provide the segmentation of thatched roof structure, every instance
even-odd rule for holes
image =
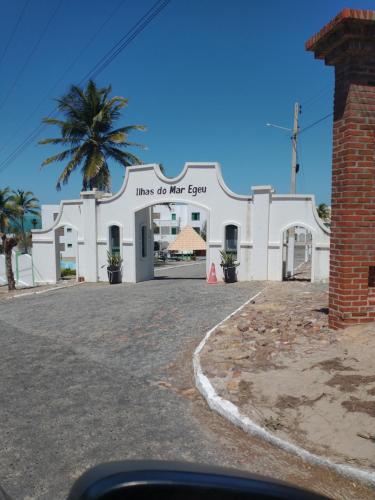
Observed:
[[[168,245],[168,250],[182,252],[187,251],[202,250],[206,250],[206,243],[200,235],[190,226],[185,226],[181,231],[173,242]]]

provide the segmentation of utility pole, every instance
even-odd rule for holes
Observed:
[[[296,192],[296,175],[298,171],[297,158],[297,141],[299,129],[298,125],[298,121],[299,115],[301,111],[301,106],[297,101],[294,105],[294,117],[292,133],[292,138],[291,136],[292,144],[292,153],[291,176],[291,188],[290,193],[295,194]]]
[[[297,141],[299,129],[298,124],[298,120],[301,109],[300,103],[295,102],[294,107],[294,117],[291,141],[292,141],[292,152],[291,175],[291,186],[290,190],[291,194],[296,194],[296,176],[298,171],[297,158]],[[295,265],[295,228],[291,227],[288,232],[287,260],[287,274],[291,279],[294,275]]]

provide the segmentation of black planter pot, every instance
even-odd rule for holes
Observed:
[[[122,271],[121,267],[113,266],[108,266],[107,269],[108,277],[110,285],[111,284],[118,284],[122,282]]]
[[[236,268],[236,266],[226,266],[228,267],[223,267],[224,275],[224,281],[227,283],[233,283],[237,281]]]

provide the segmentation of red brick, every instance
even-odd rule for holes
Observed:
[[[369,289],[369,266],[375,266],[375,64],[373,54],[375,50],[375,11],[361,11],[346,9],[307,43],[307,48],[315,53],[316,57],[325,59],[326,64],[335,66],[335,83],[332,170],[332,214],[330,256],[329,322],[332,328],[342,328],[350,324],[373,321],[375,317],[375,287]]]

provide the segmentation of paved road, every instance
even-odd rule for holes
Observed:
[[[0,483],[16,499],[31,499],[56,500],[65,498],[72,482],[88,467],[100,462],[128,458],[162,458],[225,465],[249,470],[313,487],[341,498],[350,498],[351,482],[338,479],[335,475],[304,464],[298,459],[246,435],[209,410],[200,396],[193,388],[191,361],[192,352],[206,331],[263,287],[261,283],[244,283],[210,286],[202,279],[202,264],[187,266],[156,272],[159,279],[134,285],[86,284],[59,291],[0,302]]]

